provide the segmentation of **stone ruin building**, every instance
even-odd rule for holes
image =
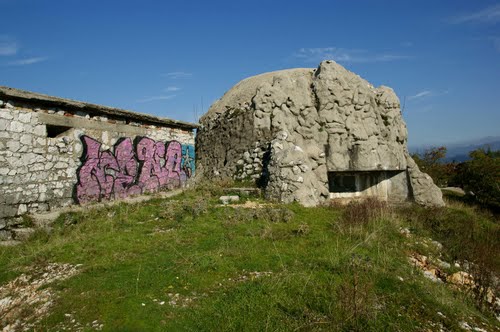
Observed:
[[[0,240],[9,240],[22,222],[21,214],[47,211],[53,208],[122,198],[133,195],[171,189],[185,186],[189,178],[193,177],[195,170],[194,141],[194,130],[198,125],[119,109],[48,96],[0,86]]]
[[[197,174],[203,178],[223,177],[244,181],[253,181],[262,187],[267,198],[286,203],[296,201],[306,206],[313,206],[329,199],[349,199],[371,196],[394,202],[413,201],[426,206],[444,206],[441,193],[428,175],[421,172],[410,156],[407,147],[407,130],[400,111],[400,101],[392,89],[386,86],[376,87],[333,61],[324,61],[315,69],[293,69],[267,73],[245,79],[228,91],[220,100],[216,101],[201,119],[196,138]]]

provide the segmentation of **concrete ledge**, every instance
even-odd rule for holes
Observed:
[[[101,122],[83,118],[71,117],[67,117],[59,115],[54,115],[42,113],[39,113],[39,119],[41,123],[48,125],[60,126],[76,128],[81,128],[105,131],[110,131],[120,133],[125,133],[135,135],[144,135],[148,132],[146,128],[133,126],[124,124],[115,124],[107,122]]]

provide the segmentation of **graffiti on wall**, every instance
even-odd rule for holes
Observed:
[[[128,197],[132,195],[154,192],[164,189],[170,189],[182,187],[186,183],[187,179],[193,176],[195,168],[194,159],[194,147],[190,145],[183,145],[176,141],[165,142],[157,141],[147,137],[137,137],[133,142],[131,138],[122,138],[114,145],[113,152],[101,149],[101,143],[93,138],[83,135],[81,139],[83,145],[82,164],[77,173],[78,181],[76,185],[75,198],[77,202],[82,203]]]

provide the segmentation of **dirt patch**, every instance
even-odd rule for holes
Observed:
[[[57,281],[61,281],[70,278],[78,273],[78,265],[51,263],[45,266],[33,268],[28,272],[21,275],[7,284],[0,287],[0,326],[3,332],[24,331],[31,329],[47,315],[56,297],[56,293],[51,288],[47,286]]]

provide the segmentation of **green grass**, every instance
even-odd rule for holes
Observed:
[[[437,323],[449,330],[459,330],[458,323],[463,320],[498,328],[495,318],[486,310],[479,311],[472,298],[445,285],[431,282],[408,263],[407,254],[414,247],[400,232],[400,227],[411,227],[417,234],[442,234],[417,218],[422,211],[414,208],[403,217],[391,210],[384,210],[361,223],[350,222],[344,208],[327,207],[305,208],[298,205],[277,205],[255,210],[217,206],[218,191],[212,188],[204,188],[199,191],[189,191],[170,199],[157,199],[138,205],[121,204],[110,208],[63,215],[57,220],[51,233],[38,232],[35,237],[20,246],[0,249],[0,284],[4,284],[30,268],[54,262],[82,264],[80,274],[52,285],[59,295],[49,315],[38,324],[38,330],[53,330],[68,320],[64,315],[70,313],[83,325],[99,320],[107,331],[343,331],[406,331],[439,330]],[[468,208],[455,207],[460,211],[455,219],[470,217]],[[256,278],[254,272],[272,272]],[[170,300],[176,300],[176,307],[169,304]],[[446,215],[455,213],[451,208]]]

